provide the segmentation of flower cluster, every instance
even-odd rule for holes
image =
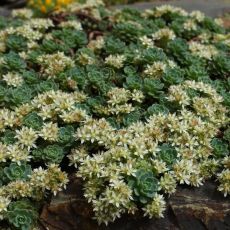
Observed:
[[[162,218],[166,207],[167,197],[173,194],[180,184],[197,187],[203,185],[206,179],[217,178],[219,191],[226,195],[230,194],[230,165],[229,154],[230,132],[229,124],[230,88],[229,34],[218,22],[197,11],[188,13],[182,9],[169,6],[160,6],[142,13],[132,9],[125,9],[112,12],[103,6],[103,1],[87,0],[85,4],[77,3],[67,7],[62,13],[55,12],[46,18],[36,18],[31,10],[21,9],[13,12],[14,19],[0,19],[0,176],[0,217],[5,220],[15,229],[30,229],[36,225],[40,201],[45,198],[48,192],[55,194],[64,188],[68,180],[66,171],[75,170],[68,165],[74,165],[77,171],[76,175],[82,179],[84,188],[84,196],[92,206],[98,223],[109,223],[126,213],[131,214],[140,213],[144,216]],[[50,1],[43,1],[53,9]]]
[[[41,72],[43,72],[49,77],[55,77],[55,75],[66,69],[64,68],[70,67],[74,65],[74,63],[71,58],[68,57],[63,54],[65,53],[59,52],[55,53],[57,54],[51,54],[53,55],[48,54],[39,56],[37,60],[38,62],[41,66]]]
[[[144,204],[143,210],[148,217],[157,216],[162,216],[162,211],[165,205],[162,195],[155,195],[155,193],[161,192],[171,194],[175,189],[177,183],[195,186],[200,186],[204,180],[202,173],[203,161],[209,159],[210,156],[216,156],[212,152],[211,141],[216,134],[219,128],[228,122],[227,113],[227,109],[221,105],[222,98],[209,85],[192,81],[185,81],[182,85],[170,86],[166,99],[173,103],[177,103],[180,109],[175,113],[164,114],[160,113],[150,116],[147,122],[142,122],[134,123],[126,128],[116,130],[107,122],[103,119],[86,121],[83,126],[79,128],[75,137],[87,146],[91,143],[97,143],[98,146],[104,146],[105,152],[100,151],[92,156],[79,154],[79,149],[73,151],[70,158],[73,164],[79,165],[77,176],[84,178],[86,180],[85,191],[85,197],[92,203],[98,221],[108,223],[125,212],[135,211],[136,207],[133,201],[139,201]],[[210,109],[210,114],[197,108],[196,100],[206,100],[205,106]],[[197,91],[205,96],[193,97],[186,92],[191,89]],[[118,189],[117,186],[122,184],[128,186],[125,190]],[[180,91],[183,92],[187,99],[185,104]],[[108,191],[114,195],[108,199],[107,194]],[[134,191],[127,194],[128,189]],[[114,211],[107,212],[108,208]],[[179,90],[173,91],[178,87]],[[120,197],[124,194],[124,198]]]
[[[211,45],[205,45],[195,42],[190,42],[189,47],[190,50],[193,54],[198,56],[202,58],[210,59],[214,56],[218,54],[218,53],[215,47]]]

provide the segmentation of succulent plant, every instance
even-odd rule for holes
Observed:
[[[148,107],[147,111],[149,115],[162,113],[164,114],[168,114],[169,112],[168,108],[162,104],[153,104],[152,106]]]
[[[228,128],[224,131],[224,137],[223,137],[226,141],[230,142],[230,127]]]
[[[19,166],[17,163],[12,163],[7,167],[5,167],[3,171],[4,171],[4,177],[5,177],[7,181],[22,180],[26,180],[31,173],[32,172],[31,167],[31,166],[25,163],[21,163]]]
[[[230,62],[227,56],[222,55],[220,56],[221,55],[214,57],[213,61],[209,67],[210,71],[210,74],[216,77],[221,76],[223,77],[228,75],[229,73],[230,66]]]
[[[171,165],[176,161],[177,157],[177,153],[176,149],[168,144],[162,144],[160,147],[159,158],[165,162],[166,162],[166,164],[170,166]]]
[[[27,86],[21,86],[19,87],[18,87],[14,89],[9,90],[9,95],[7,99],[8,100],[14,105],[18,105],[29,102],[32,96],[32,90]]]
[[[153,172],[148,170],[143,169],[139,169],[135,174],[135,177],[130,178],[128,181],[128,185],[132,188],[134,196],[135,199],[139,201],[143,204],[147,203],[150,200],[154,197],[159,188],[158,179],[155,177]]]
[[[22,230],[30,230],[31,228],[34,224],[38,216],[37,210],[36,209],[33,203],[28,200],[24,199],[26,200],[22,200],[11,202],[7,211],[7,218],[9,222],[13,226],[17,229]]]
[[[59,85],[57,83],[52,80],[45,80],[47,81],[43,81],[37,84],[36,87],[36,91],[40,93],[52,90],[57,90],[59,89]]]
[[[16,139],[15,138],[15,132],[11,130],[6,130],[4,134],[1,138],[1,141],[5,144],[11,144],[15,143]]]
[[[18,52],[16,51],[21,51],[27,48],[27,41],[24,37],[17,35],[11,35],[7,38],[6,43],[7,48],[8,48],[12,50]]]
[[[19,71],[26,68],[26,62],[16,53],[12,51],[11,51],[5,56],[4,61],[5,61],[3,67],[4,68],[11,71]]]
[[[220,158],[225,156],[229,154],[228,145],[227,143],[222,140],[218,138],[214,138],[211,142],[211,143],[213,150],[214,155],[218,158]]]
[[[60,163],[62,160],[64,156],[63,148],[56,144],[52,145],[49,145],[43,149],[42,154],[42,158],[45,162]]]
[[[74,140],[74,127],[72,126],[67,126],[59,128],[58,141],[59,142],[62,144],[67,144],[71,145],[71,144]]]
[[[42,128],[43,121],[41,117],[36,114],[38,113],[33,112],[31,113],[30,113],[24,117],[23,121],[23,125],[27,126],[28,127],[35,129],[33,130],[38,130]]]
[[[164,85],[161,81],[157,80],[145,79],[144,82],[144,89],[148,95],[152,96],[153,97],[157,97],[160,93],[164,86]]]
[[[63,147],[60,146],[56,144],[52,144],[54,145],[49,145],[43,148],[39,149],[34,149],[31,154],[32,154],[34,160],[40,162],[42,161],[47,163],[60,163],[64,157],[64,152]],[[69,139],[69,136],[65,136],[68,137]],[[70,144],[69,142],[68,144]],[[63,139],[62,140],[63,142]]]

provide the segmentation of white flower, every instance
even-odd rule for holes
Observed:
[[[12,11],[12,15],[13,17],[17,17],[25,19],[30,19],[33,15],[33,11],[31,9],[25,8],[21,8],[23,9],[15,9]]]
[[[64,21],[59,24],[59,26],[65,28],[65,27],[69,28],[73,28],[77,30],[82,30],[82,26],[80,22],[73,20],[67,20],[69,21]]]
[[[37,140],[38,136],[37,132],[35,131],[31,128],[26,127],[22,127],[20,130],[16,130],[16,136],[14,136],[18,139],[18,143],[24,147],[28,147],[28,149],[32,147],[36,147],[35,142]]]
[[[163,212],[165,211],[166,207],[166,203],[163,196],[159,194],[156,194],[151,203],[146,205],[144,208],[142,208],[144,212],[144,216],[148,216],[150,218],[156,217],[158,218],[162,218],[163,216]]]
[[[105,63],[118,69],[122,68],[124,64],[124,62],[126,59],[124,55],[109,55],[107,58],[106,56]]]
[[[11,201],[11,200],[6,197],[4,197],[0,196],[0,215],[3,211],[7,211],[7,208]]]
[[[196,23],[192,20],[190,20],[192,19],[188,20],[183,24],[183,28],[188,31],[196,30],[197,28],[197,27]]]
[[[52,141],[50,142],[55,141],[57,141],[58,137],[58,125],[57,123],[49,122],[50,123],[45,123],[42,128],[39,132],[39,136],[40,136],[45,140]]]
[[[202,11],[195,10],[197,11],[192,11],[190,14],[190,16],[199,22],[202,22],[203,21],[205,17],[204,13],[200,12]]]
[[[17,87],[21,85],[22,85],[23,81],[22,75],[21,77],[18,73],[8,72],[7,74],[3,75],[3,80],[8,84],[6,85]]]
[[[155,62],[151,65],[147,65],[147,67],[144,71],[144,74],[150,77],[150,78],[154,78],[156,79],[161,77],[162,75],[166,70],[167,65],[165,63],[158,61],[156,62]]]
[[[177,37],[176,36],[173,30],[172,30],[168,28],[163,28],[159,30],[153,34],[152,35],[153,40],[161,40],[159,39],[165,38],[169,40],[173,40]]]

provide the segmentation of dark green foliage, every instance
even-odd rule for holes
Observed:
[[[7,20],[4,18],[6,17],[0,16],[0,29],[4,29],[7,25]]]
[[[204,21],[202,22],[202,26],[203,28],[212,32],[219,33],[224,33],[224,28],[215,23],[213,19],[209,17],[205,17]]]
[[[54,144],[55,145],[49,145],[43,149],[42,159],[46,162],[55,163],[60,163],[64,156],[64,153],[63,148],[58,145]]]
[[[182,70],[178,68],[173,68],[175,69],[170,69],[165,73],[163,74],[162,78],[165,84],[169,85],[180,84],[184,79],[184,74]]]
[[[32,159],[36,162],[43,161],[44,156],[43,155],[43,149],[33,149],[31,153],[32,157]]]
[[[185,40],[178,38],[174,40],[169,42],[167,46],[167,50],[166,50],[168,54],[174,58],[183,66],[185,65],[186,61],[186,56],[187,58],[189,54],[188,51],[188,46]]]
[[[33,130],[38,130],[42,128],[43,122],[42,118],[41,117],[36,114],[38,113],[33,112],[31,113],[30,113],[23,118],[23,125],[24,125],[28,127],[35,129]]]
[[[224,101],[223,103],[226,107],[230,108],[230,93],[228,92],[223,92],[222,94]]]
[[[104,80],[106,80],[105,77],[106,77],[102,72],[96,71],[93,70],[93,69],[89,72],[88,73],[88,79],[91,87],[97,90],[100,94],[104,94],[105,95],[111,87],[111,85],[107,84],[109,83]]]
[[[9,35],[6,41],[6,46],[7,48],[17,52],[18,51],[22,51],[27,48],[27,40],[23,37],[19,35]]]
[[[0,86],[0,102],[4,101],[4,99],[6,92],[6,88],[4,86]]]
[[[54,37],[54,38],[58,39],[59,43],[59,47],[61,45],[63,48],[63,50],[67,50],[71,48],[79,48],[81,47],[87,43],[87,38],[85,33],[81,31],[78,31],[66,28],[67,29],[60,30],[56,30],[52,32],[52,34]]]
[[[8,93],[9,93],[9,96],[7,97],[7,101],[9,101],[14,105],[20,106],[18,105],[29,102],[32,97],[32,91],[28,86],[24,85],[13,89],[10,89]]]
[[[39,74],[32,70],[33,71],[23,71],[22,74],[24,80],[28,85],[37,84],[39,83]]]
[[[132,112],[127,115],[123,118],[123,122],[125,126],[128,126],[135,122],[139,121],[141,118],[141,112],[137,110],[137,111]]]
[[[188,79],[192,80],[199,81],[207,77],[208,75],[207,70],[206,72],[205,67],[198,63],[195,63],[189,66],[189,67],[185,69],[185,77]]]
[[[136,172],[135,177],[130,178],[128,181],[129,186],[132,188],[135,199],[139,201],[144,204],[146,203],[153,198],[156,193],[158,190],[158,181],[156,177],[154,175],[152,171],[147,170],[143,169],[140,169]]]
[[[228,128],[224,131],[224,137],[223,138],[230,143],[230,127]]]
[[[146,93],[151,96],[155,98],[159,96],[160,93],[164,86],[164,84],[159,80],[155,80],[147,79],[148,78],[144,79],[144,86],[143,86]]]
[[[131,90],[136,89],[140,90],[142,87],[142,79],[141,79],[137,76],[129,76],[126,78],[126,82],[124,83],[124,87]]]
[[[178,37],[181,37],[187,40],[191,40],[193,38],[197,37],[201,32],[200,28],[197,26],[195,30],[188,30],[184,29],[183,23],[184,24],[186,22],[186,18],[180,17],[182,18],[179,18],[175,20],[171,23],[170,28],[173,29],[173,30]]]
[[[225,156],[229,154],[228,145],[227,143],[220,139],[216,138],[214,138],[211,143],[213,150],[213,155],[214,153],[215,157],[220,158]]]
[[[30,230],[33,225],[34,225],[36,220],[38,217],[38,212],[33,203],[28,200],[24,199],[25,200],[22,200],[11,202],[7,211],[7,218],[9,223],[15,228],[19,230]]]
[[[55,90],[57,90],[59,87],[58,83],[57,83],[52,80],[45,80],[47,81],[43,81],[36,85],[36,90],[38,93],[42,93],[46,91]]]
[[[125,47],[125,42],[122,41],[118,38],[114,37],[108,37],[105,42],[105,50],[108,54],[121,53],[124,51]]]
[[[3,133],[5,134],[1,137],[1,141],[5,144],[9,144],[7,145],[15,143],[16,139],[15,141],[15,131],[9,130],[7,130]]]
[[[174,147],[173,147],[168,144],[164,144],[160,146],[159,158],[165,162],[166,162],[167,165],[172,165],[175,161],[177,157],[177,152]]]
[[[34,149],[31,154],[32,154],[34,160],[37,161],[42,161],[46,163],[60,163],[64,157],[64,151],[63,147],[60,146],[56,144],[52,144],[54,145],[49,145],[43,148],[38,149]],[[66,133],[65,137],[61,137],[64,138],[68,138]],[[63,143],[62,140],[59,142]]]
[[[11,163],[9,166],[4,168],[4,176],[6,181],[23,180],[27,179],[28,177],[31,173],[32,172],[31,167],[30,165],[23,163],[19,165],[16,163]]]
[[[22,70],[26,68],[26,62],[21,58],[20,57],[18,54],[12,51],[9,52],[9,53],[5,55],[4,59],[5,63],[3,64],[3,68],[4,68],[10,71],[18,71]]]
[[[52,40],[44,39],[42,42],[42,44],[41,49],[48,53],[53,53],[57,51],[57,50],[65,52],[63,51],[65,51],[67,47],[63,45],[61,45],[56,42]]]
[[[139,64],[151,64],[156,61],[166,61],[167,59],[167,57],[163,51],[163,50],[156,48],[148,48],[143,50],[138,58],[138,60],[135,56],[137,55],[134,56],[135,60],[136,58],[135,62],[137,62]]]
[[[169,113],[169,109],[162,104],[153,104],[152,106],[148,107],[147,111],[148,115],[158,114],[160,113],[167,114]]]
[[[222,77],[229,76],[230,74],[230,61],[229,57],[223,55],[219,56],[221,55],[214,57],[212,62],[211,62],[209,67],[210,73],[212,76],[217,77],[224,78]]]
[[[144,31],[141,25],[136,25],[129,23],[119,23],[114,26],[114,30],[113,31],[114,35],[118,36],[118,38],[125,42],[133,42],[137,41],[138,37],[139,37],[144,34]]]
[[[187,95],[191,98],[198,97],[200,96],[200,93],[196,90],[189,88],[191,89],[187,89],[186,91]]]
[[[74,140],[74,127],[69,125],[69,126],[59,128],[58,138],[58,142],[62,144],[66,144],[71,145],[71,144]]]

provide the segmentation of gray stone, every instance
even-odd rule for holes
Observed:
[[[0,6],[0,16],[9,17],[11,13],[11,11],[5,8],[1,8]]]

